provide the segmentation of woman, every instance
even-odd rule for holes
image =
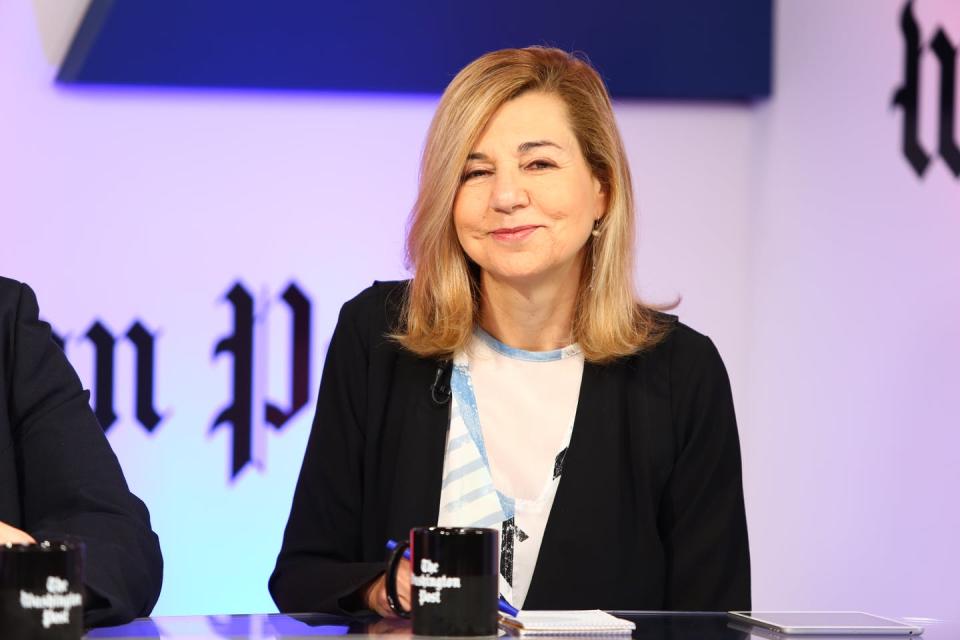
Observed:
[[[728,380],[718,353],[707,338],[636,300],[632,283],[634,220],[630,175],[606,90],[591,66],[557,49],[530,48],[489,53],[464,68],[445,91],[429,130],[408,240],[411,282],[375,284],[344,306],[327,355],[315,421],[270,590],[281,611],[373,611],[389,617],[383,574],[384,541],[405,538],[410,527],[432,524],[497,527],[502,531],[501,593],[520,608],[725,610],[750,608],[749,563],[737,432]],[[399,575],[400,607],[409,607],[409,572]]]

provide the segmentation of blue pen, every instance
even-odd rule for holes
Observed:
[[[395,540],[389,539],[386,544],[386,548],[391,551],[392,551],[397,547],[399,543]],[[410,549],[409,547],[403,552],[403,557],[407,559],[411,559]]]
[[[500,595],[498,602],[498,610],[502,613],[515,617],[519,616],[519,610],[514,607],[501,596]]]
[[[498,600],[498,610],[503,613],[516,617],[519,614],[519,610],[514,607],[501,596]],[[387,549],[392,551],[398,546],[398,542],[391,539],[386,542]],[[404,552],[403,557],[409,560],[411,558],[409,546]]]

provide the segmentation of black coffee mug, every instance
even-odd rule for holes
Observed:
[[[60,541],[43,541],[36,544],[0,544],[0,618],[3,636],[23,640],[80,640],[83,633],[83,543]]]
[[[469,528],[426,527],[412,529],[410,533],[412,572],[411,602],[414,634],[429,636],[497,636],[499,581],[499,531],[493,529]],[[398,550],[403,553],[404,543]]]

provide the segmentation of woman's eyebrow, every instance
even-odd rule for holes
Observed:
[[[563,149],[560,145],[548,140],[538,140],[521,143],[517,148],[518,154],[524,154],[529,152],[534,149],[541,147],[553,147],[562,151]],[[480,152],[473,152],[468,155],[467,160],[471,161],[475,160],[480,161],[485,161],[489,160],[488,156]]]
[[[521,143],[518,147],[518,153],[523,154],[528,152],[536,148],[548,146],[563,150],[561,146],[549,140],[538,140]]]

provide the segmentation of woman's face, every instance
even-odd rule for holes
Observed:
[[[459,241],[466,253],[484,271],[484,276],[504,281],[531,284],[578,276],[584,248],[594,224],[605,212],[605,194],[586,162],[569,123],[565,104],[558,96],[532,91],[507,102],[495,112],[468,159],[454,205],[454,222]]]

